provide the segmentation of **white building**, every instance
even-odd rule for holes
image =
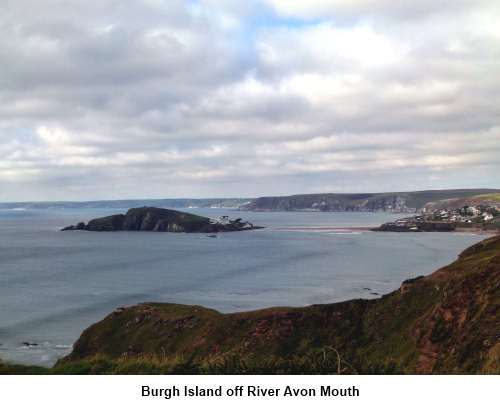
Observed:
[[[217,219],[217,222],[223,225],[228,225],[230,222],[230,220],[228,216],[222,216]]]
[[[493,219],[495,217],[490,213],[483,213],[482,216],[484,221],[489,221]]]
[[[467,212],[473,215],[478,215],[480,214],[480,210],[479,210],[475,207],[472,206],[467,208]]]

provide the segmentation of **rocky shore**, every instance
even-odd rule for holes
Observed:
[[[452,232],[456,230],[457,224],[452,223],[440,222],[420,222],[408,221],[398,220],[400,221],[385,223],[378,227],[370,229],[373,231],[382,232]]]
[[[450,232],[471,233],[493,235],[500,233],[500,226],[497,224],[493,225],[489,225],[473,223],[466,223],[434,221],[416,221],[412,218],[403,219],[393,222],[384,223],[378,227],[372,228],[369,230],[377,232]]]

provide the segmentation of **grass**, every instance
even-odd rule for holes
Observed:
[[[167,358],[144,355],[128,359],[114,359],[99,355],[77,361],[60,363],[50,369],[41,367],[14,365],[6,363],[0,363],[0,375],[88,375],[92,374],[103,375],[157,375],[161,374],[182,375],[203,374],[201,375],[226,374],[238,375],[243,374],[259,375],[264,374],[357,374],[356,368],[343,359],[337,351],[328,347],[317,350],[309,356],[300,356],[284,359],[277,356],[272,356],[264,360],[246,359],[236,356],[225,356],[197,362],[190,358],[178,357]],[[393,371],[394,368],[377,367],[372,370],[382,370]]]
[[[75,344],[72,354],[50,369],[0,364],[0,374],[317,374],[470,373],[500,373],[500,237],[494,237],[466,249],[455,262],[429,276],[407,280],[399,290],[375,300],[359,300],[300,308],[272,308],[244,313],[224,314],[198,306],[147,303],[117,311],[86,330]]]
[[[0,375],[37,375],[48,374],[51,372],[48,368],[34,366],[16,365],[15,364],[5,363],[0,360]]]
[[[493,193],[491,194],[485,194],[474,196],[474,198],[483,199],[490,201],[499,202],[500,202],[500,193]]]

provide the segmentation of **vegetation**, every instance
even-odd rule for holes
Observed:
[[[17,365],[5,363],[0,360],[0,375],[31,375],[50,374],[51,370],[41,367],[33,366]]]
[[[500,194],[498,191],[494,192],[486,193],[453,198],[450,198],[432,201],[427,203],[424,208],[428,211],[451,210],[455,209],[459,209],[465,206],[495,206],[500,208]]]
[[[494,193],[492,194],[484,194],[475,196],[475,198],[482,199],[489,201],[498,202],[500,203],[500,193]]]
[[[147,303],[127,308],[119,308],[103,320],[87,329],[74,346],[73,352],[49,370],[16,366],[0,366],[0,373],[113,374],[219,374],[386,374],[399,373],[500,374],[500,250],[500,237],[496,236],[466,249],[455,262],[431,275],[405,281],[397,291],[374,300],[356,300],[340,303],[299,308],[272,308],[244,313],[224,314],[198,306]]]
[[[475,196],[479,194],[499,193],[500,190],[486,189],[459,189],[455,190],[433,190],[410,192],[372,193],[344,194],[316,194],[275,197],[261,197],[240,207],[247,210],[280,211],[307,210],[330,211],[380,211],[403,212],[414,212],[423,208],[426,204],[449,199],[461,199]]]

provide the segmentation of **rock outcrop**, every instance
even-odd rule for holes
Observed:
[[[371,231],[384,232],[454,232],[457,228],[457,224],[449,222],[413,222],[411,221],[406,223],[398,223],[393,222],[385,223],[376,228],[372,228]]]

